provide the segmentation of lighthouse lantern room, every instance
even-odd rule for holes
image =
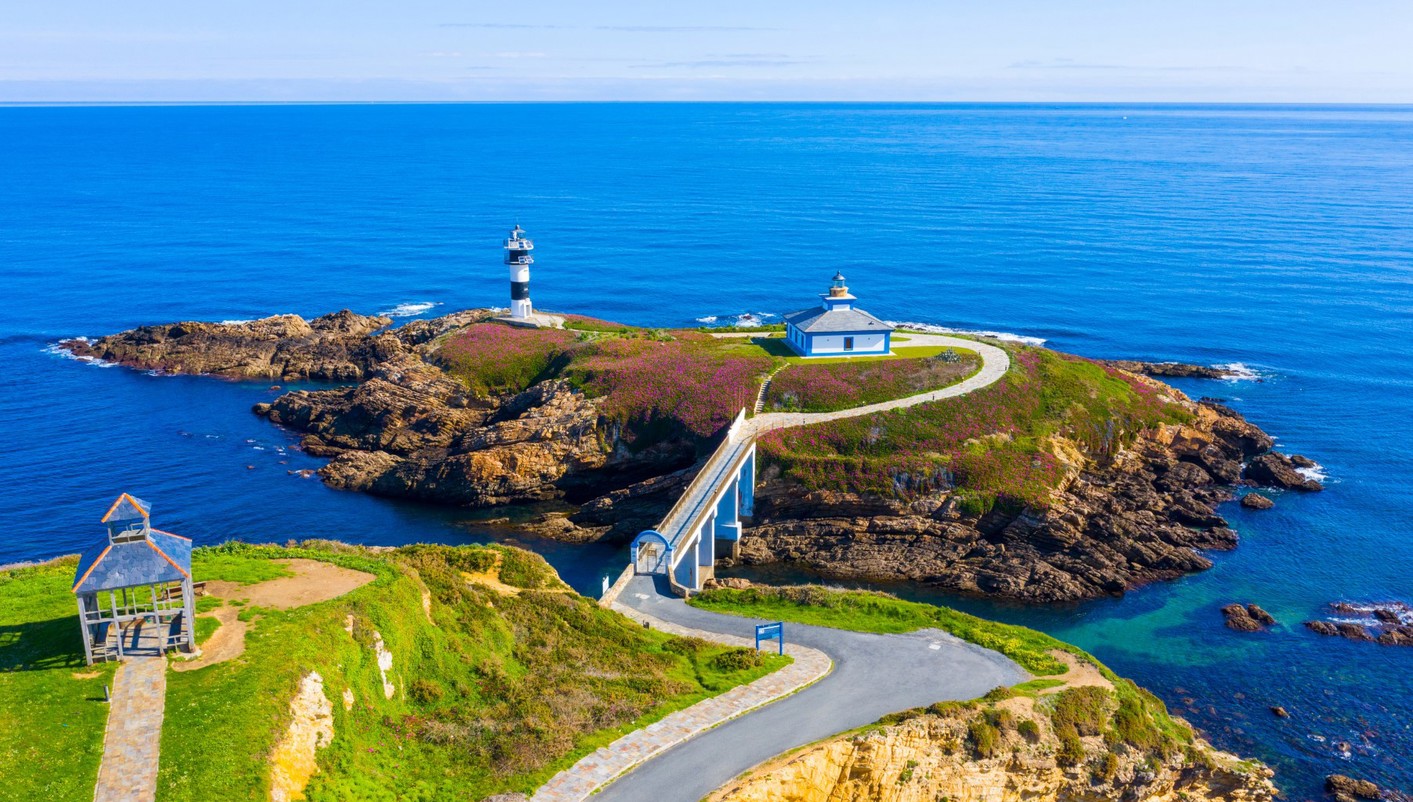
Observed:
[[[517,224],[504,242],[505,262],[509,268],[510,284],[510,318],[514,320],[529,321],[533,314],[529,291],[530,267],[534,260],[532,253],[534,246],[533,242],[526,236],[526,232]]]

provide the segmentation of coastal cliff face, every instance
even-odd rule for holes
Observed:
[[[757,769],[711,796],[712,802],[928,802],[945,799],[954,802],[1063,802],[1210,800],[1214,802],[1265,802],[1276,797],[1268,769],[1242,764],[1236,758],[1199,743],[1187,752],[1167,756],[1118,744],[1110,747],[1098,736],[1081,737],[1082,752],[1062,762],[1063,747],[1046,715],[1035,715],[1033,700],[1019,698],[1003,701],[990,711],[992,721],[1030,722],[1027,736],[1004,724],[1000,728],[983,722],[987,713],[974,709],[931,714],[826,741]]]
[[[742,542],[741,561],[746,564],[796,563],[830,578],[924,581],[957,592],[1039,601],[1075,600],[1122,592],[1128,588],[1205,569],[1212,563],[1195,550],[1235,548],[1238,536],[1215,510],[1243,479],[1243,461],[1272,448],[1272,438],[1220,403],[1188,403],[1194,412],[1191,422],[1142,433],[1132,445],[1101,465],[1084,454],[1075,443],[1056,438],[1050,445],[1067,472],[1046,508],[996,506],[982,515],[967,515],[954,492],[939,492],[910,502],[826,491],[809,491],[771,468],[762,473],[754,522]]]
[[[630,426],[602,397],[591,397],[561,375],[530,368],[508,391],[487,391],[449,362],[443,344],[472,330],[482,333],[482,350],[457,357],[475,366],[543,357],[547,364],[593,336],[561,331],[545,332],[549,350],[535,352],[487,322],[489,310],[470,310],[390,328],[387,319],[343,311],[306,321],[292,314],[239,323],[175,323],[60,344],[76,355],[167,373],[204,373],[241,379],[328,381],[342,386],[289,392],[253,411],[303,435],[302,449],[330,460],[318,473],[331,487],[445,504],[484,507],[558,500],[574,505],[574,512],[549,514],[521,526],[569,542],[629,537],[657,522],[692,476],[691,468],[711,444],[698,414],[694,425],[670,414]],[[745,564],[789,563],[835,578],[924,581],[959,592],[1037,601],[1086,599],[1207,568],[1211,562],[1197,550],[1233,548],[1238,537],[1215,511],[1240,482],[1314,491],[1319,485],[1297,472],[1311,463],[1271,452],[1272,439],[1221,403],[1194,402],[1155,380],[1133,376],[1157,395],[1185,406],[1184,423],[1157,425],[1101,459],[1062,435],[1047,437],[1047,465],[1060,466],[1060,479],[1043,504],[1000,503],[979,512],[954,488],[902,498],[808,488],[763,458],[754,519],[741,546]],[[652,354],[656,340],[615,340]],[[672,391],[637,387],[638,395]]]
[[[253,411],[304,435],[300,448],[331,460],[318,473],[330,487],[476,508],[562,499],[582,507],[571,516],[553,515],[527,524],[543,534],[579,541],[632,534],[655,523],[690,476],[680,472],[697,458],[697,440],[684,431],[661,432],[648,447],[628,443],[623,426],[601,414],[601,403],[562,381],[540,381],[522,392],[486,397],[474,394],[435,363],[433,343],[444,334],[489,319],[487,310],[461,312],[388,330],[389,318],[361,316],[347,310],[308,321],[291,314],[242,323],[184,323],[144,327],[90,341],[74,340],[60,344],[76,355],[164,373],[201,373],[241,379],[330,381],[351,384],[327,389],[291,391]]]

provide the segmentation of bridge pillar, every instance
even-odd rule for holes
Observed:
[[[723,493],[716,507],[715,520],[715,538],[733,541],[740,539],[741,528],[739,520],[739,497],[741,482],[739,476],[731,481]]]
[[[756,450],[754,442],[750,447],[737,478],[737,484],[739,488],[739,515],[748,517],[754,515],[754,495]]]

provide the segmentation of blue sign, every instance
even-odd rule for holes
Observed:
[[[755,636],[756,650],[759,651],[761,642],[773,639],[777,639],[778,643],[779,654],[783,655],[783,622],[768,623],[755,626]]]

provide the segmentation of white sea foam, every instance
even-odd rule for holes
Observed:
[[[769,319],[778,317],[776,313],[762,312],[744,312],[744,313],[725,315],[712,315],[696,318],[696,322],[708,325],[720,324],[726,326],[749,328],[765,325]]]
[[[1324,483],[1328,480],[1328,475],[1324,470],[1324,466],[1317,463],[1311,467],[1297,467],[1295,471],[1305,478],[1319,482]]]
[[[108,368],[119,367],[117,363],[103,360],[93,356],[77,355],[61,347],[59,342],[48,344],[41,350],[45,353],[62,358],[80,362],[102,368]],[[72,340],[90,342],[88,337],[76,337]]]
[[[704,317],[696,318],[696,322],[707,324],[711,324],[717,322],[719,318],[714,315],[710,315]]]
[[[1229,363],[1214,365],[1215,368],[1226,371],[1229,374],[1225,380],[1230,381],[1250,381],[1263,379],[1263,375],[1256,370],[1240,362]]]
[[[416,316],[425,313],[438,306],[442,306],[442,302],[410,302],[408,303],[400,303],[390,309],[379,312],[380,315],[397,318]]]
[[[958,329],[939,325],[915,322],[908,322],[886,321],[889,325],[928,333],[969,335],[983,337],[1035,346],[1042,346],[1047,341],[1043,338],[999,331]]]
[[[254,319],[226,319],[218,322],[219,325],[231,326],[247,324],[254,322]]]

